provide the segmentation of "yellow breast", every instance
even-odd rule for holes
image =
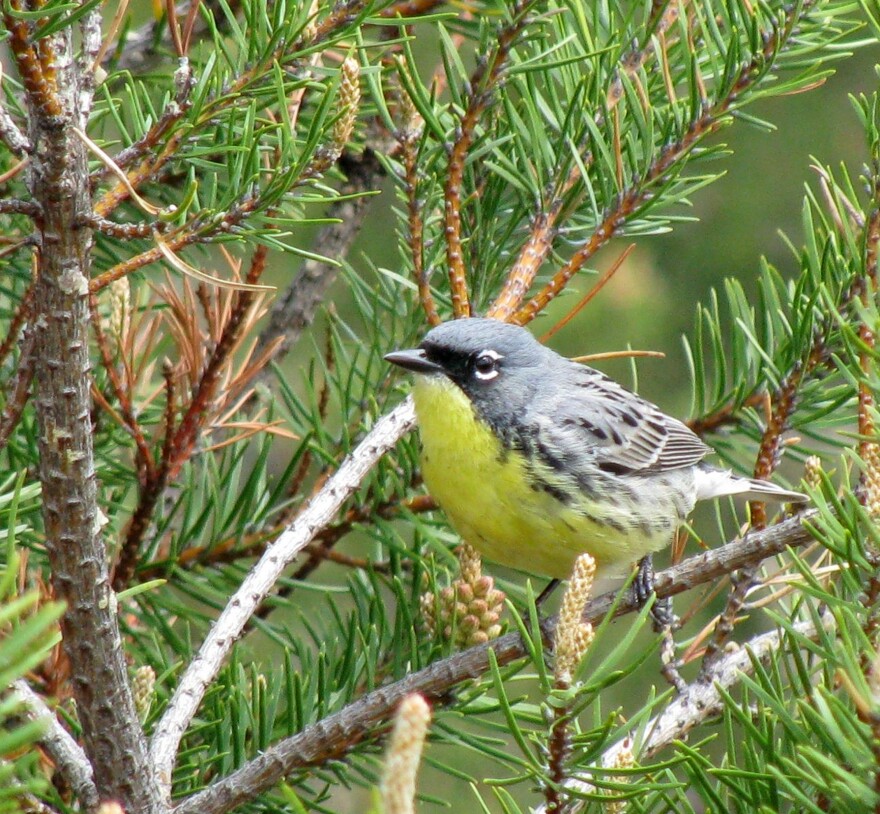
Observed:
[[[575,557],[586,550],[602,565],[615,564],[627,565],[649,551],[659,549],[665,542],[635,537],[589,519],[602,515],[601,506],[594,511],[582,495],[576,502],[564,503],[534,482],[523,455],[515,450],[505,450],[488,426],[477,417],[466,395],[446,378],[417,376],[413,394],[422,440],[422,464],[425,483],[460,535],[487,558],[523,571],[559,578],[569,577]]]

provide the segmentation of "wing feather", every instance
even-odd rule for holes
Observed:
[[[564,456],[572,462],[577,458],[612,474],[659,472],[693,466],[712,450],[683,423],[663,413],[659,408],[635,395],[599,372],[571,362],[566,371],[574,387],[565,387],[566,397],[557,392],[534,406],[531,421],[540,428],[542,446]]]

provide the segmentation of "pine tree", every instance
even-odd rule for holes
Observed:
[[[756,289],[731,279],[697,310],[687,347],[694,396],[690,425],[734,469],[774,480],[783,455],[812,504],[793,516],[773,516],[763,504],[719,506],[716,522],[696,526],[704,542],[657,576],[657,598],[690,592],[675,639],[654,635],[626,586],[595,597],[590,561],[580,561],[556,619],[541,618],[524,575],[502,576],[459,542],[421,485],[407,384],[381,359],[388,349],[412,346],[431,324],[473,314],[560,330],[583,312],[602,318],[594,296],[626,261],[631,237],[647,242],[684,218],[684,206],[725,171],[724,127],[768,126],[749,111],[755,100],[812,91],[856,47],[878,43],[880,16],[872,4],[845,2],[512,2],[199,0],[110,9],[95,0],[4,0],[6,56],[0,123],[4,278],[0,348],[0,520],[6,530],[0,558],[0,811],[214,814],[236,811],[402,812],[450,807],[456,811],[880,811],[880,457],[875,426],[878,243],[880,239],[880,104],[876,93],[852,100],[864,138],[864,170],[821,168],[803,203],[804,245],[792,245],[796,277],[756,260]],[[618,254],[600,275],[591,266],[604,246]],[[395,230],[394,269],[376,259]]]

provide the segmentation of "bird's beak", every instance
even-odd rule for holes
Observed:
[[[385,360],[413,372],[425,375],[440,374],[444,373],[442,366],[428,359],[424,350],[420,349],[409,349],[392,352],[384,356]]]

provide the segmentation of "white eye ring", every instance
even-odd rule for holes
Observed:
[[[480,352],[476,357],[474,363],[474,373],[475,377],[482,381],[489,381],[497,377],[500,372],[497,367],[497,362],[503,358],[502,355],[493,350],[489,349]]]

